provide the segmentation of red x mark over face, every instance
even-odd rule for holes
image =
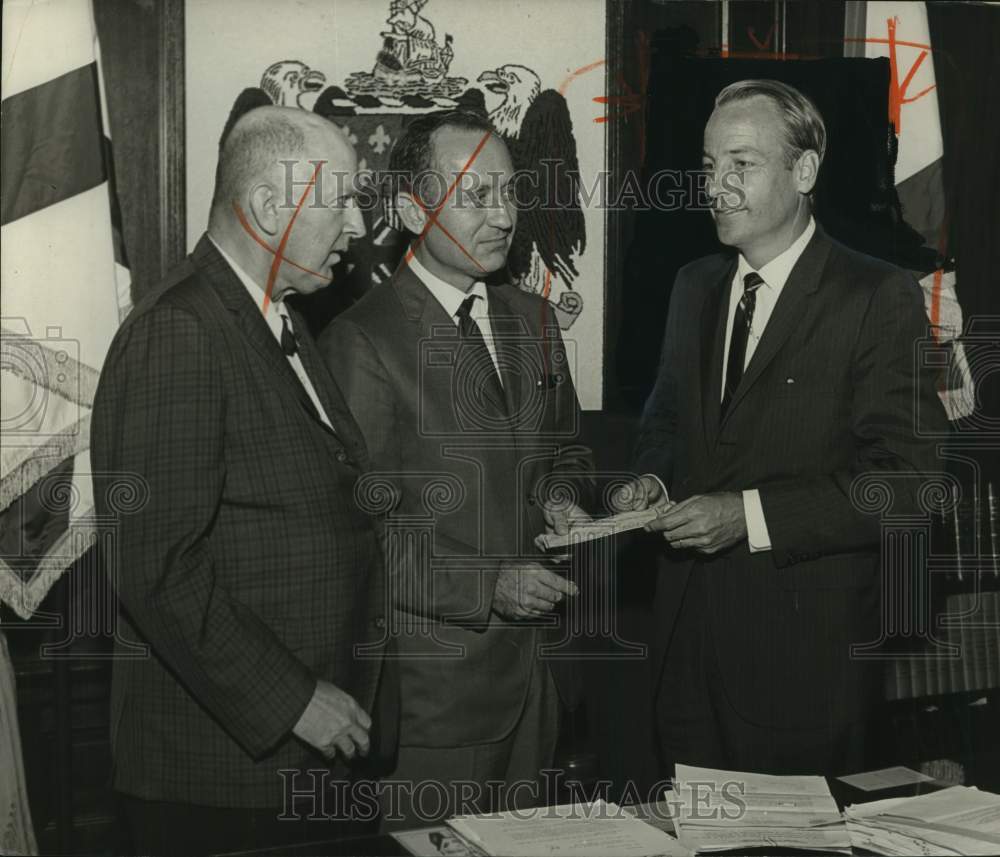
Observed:
[[[435,132],[433,143],[435,168],[452,178],[442,199],[432,208],[419,199],[415,192],[409,195],[423,221],[419,234],[413,239],[405,257],[408,264],[421,246],[421,260],[436,276],[461,288],[504,265],[516,222],[516,214],[510,194],[513,166],[505,146],[494,134],[446,126]]]
[[[361,215],[355,204],[353,194],[353,172],[347,173],[347,180],[328,204],[321,191],[320,178],[327,161],[309,161],[313,166],[312,173],[283,230],[276,248],[258,233],[237,200],[233,202],[234,211],[242,227],[253,240],[273,256],[266,284],[262,310],[265,314],[273,298],[283,264],[288,267],[282,279],[282,286],[300,293],[309,293],[332,282],[331,268],[346,250],[351,239],[363,236],[365,231]]]

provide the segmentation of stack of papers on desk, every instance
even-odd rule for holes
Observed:
[[[1000,796],[968,787],[957,786],[924,795],[877,801],[850,806],[844,810],[853,845],[879,854],[894,855],[950,854],[963,855],[994,855],[1000,853]]]
[[[570,857],[653,857],[658,854],[673,857],[687,857],[688,853],[674,837],[638,819],[615,804],[599,801],[527,810],[459,817],[447,821],[463,838],[488,854],[509,857],[541,857],[545,855],[566,855]]]
[[[851,846],[850,836],[825,779],[817,776],[774,776],[694,767],[677,764],[673,792],[679,805],[675,823],[680,843],[693,852],[706,852],[764,847],[790,848],[849,854]]]

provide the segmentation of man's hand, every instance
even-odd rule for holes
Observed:
[[[661,482],[651,474],[645,474],[634,479],[616,489],[609,501],[613,512],[618,513],[644,510],[648,508],[656,508],[661,514],[672,505],[669,500]]]
[[[536,618],[552,610],[567,596],[575,596],[579,590],[575,584],[537,563],[505,560],[501,565],[494,592],[493,610],[506,619],[521,619]]]
[[[351,696],[331,683],[323,680],[318,680],[313,696],[293,730],[296,736],[312,746],[328,758],[334,758],[338,750],[348,759],[352,759],[356,754],[367,755],[369,748],[370,717]]]
[[[661,516],[647,524],[645,529],[652,532],[661,531],[671,547],[682,549],[692,549],[705,554],[715,554],[745,539],[747,534],[742,494],[737,491],[704,495],[695,495],[674,505]]]
[[[591,517],[578,505],[571,502],[556,504],[543,504],[542,509],[546,527],[546,532],[558,535],[565,535],[569,532],[571,525],[590,521]]]

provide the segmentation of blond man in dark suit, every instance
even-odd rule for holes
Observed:
[[[649,528],[665,537],[656,592],[657,641],[654,668],[657,719],[663,762],[782,774],[841,774],[863,765],[866,718],[880,695],[880,662],[852,657],[852,646],[875,642],[880,634],[880,519],[861,508],[852,486],[863,475],[894,486],[899,511],[917,512],[920,481],[937,470],[933,443],[926,438],[941,431],[946,421],[930,375],[916,360],[917,344],[928,333],[920,289],[908,273],[832,241],[813,217],[811,201],[827,142],[822,118],[810,100],[792,87],[774,80],[747,80],[723,89],[705,129],[703,156],[719,241],[730,250],[697,260],[680,270],[673,289],[658,377],[642,416],[634,466],[643,475],[632,488],[630,507],[675,501]]]

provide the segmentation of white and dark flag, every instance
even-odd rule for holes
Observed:
[[[58,576],[87,550],[94,538],[89,457],[90,414],[100,369],[117,326],[130,307],[130,282],[115,191],[98,47],[91,0],[4,0],[2,44],[2,192],[0,207],[2,361],[0,368],[2,407],[2,448],[0,456],[0,598],[25,619],[32,614]]]
[[[948,258],[947,235],[948,226],[943,179],[943,146],[934,63],[926,6],[924,2],[867,2],[865,9],[865,57],[888,57],[891,69],[889,113],[897,137],[898,151],[895,167],[895,184],[905,222],[924,237],[925,246],[932,248],[940,261],[936,271],[913,271],[922,288],[929,320],[939,342],[950,347],[949,367],[938,392],[951,420],[970,416],[975,406],[973,379],[962,342],[963,318],[955,287],[955,271],[944,268],[944,260]]]

